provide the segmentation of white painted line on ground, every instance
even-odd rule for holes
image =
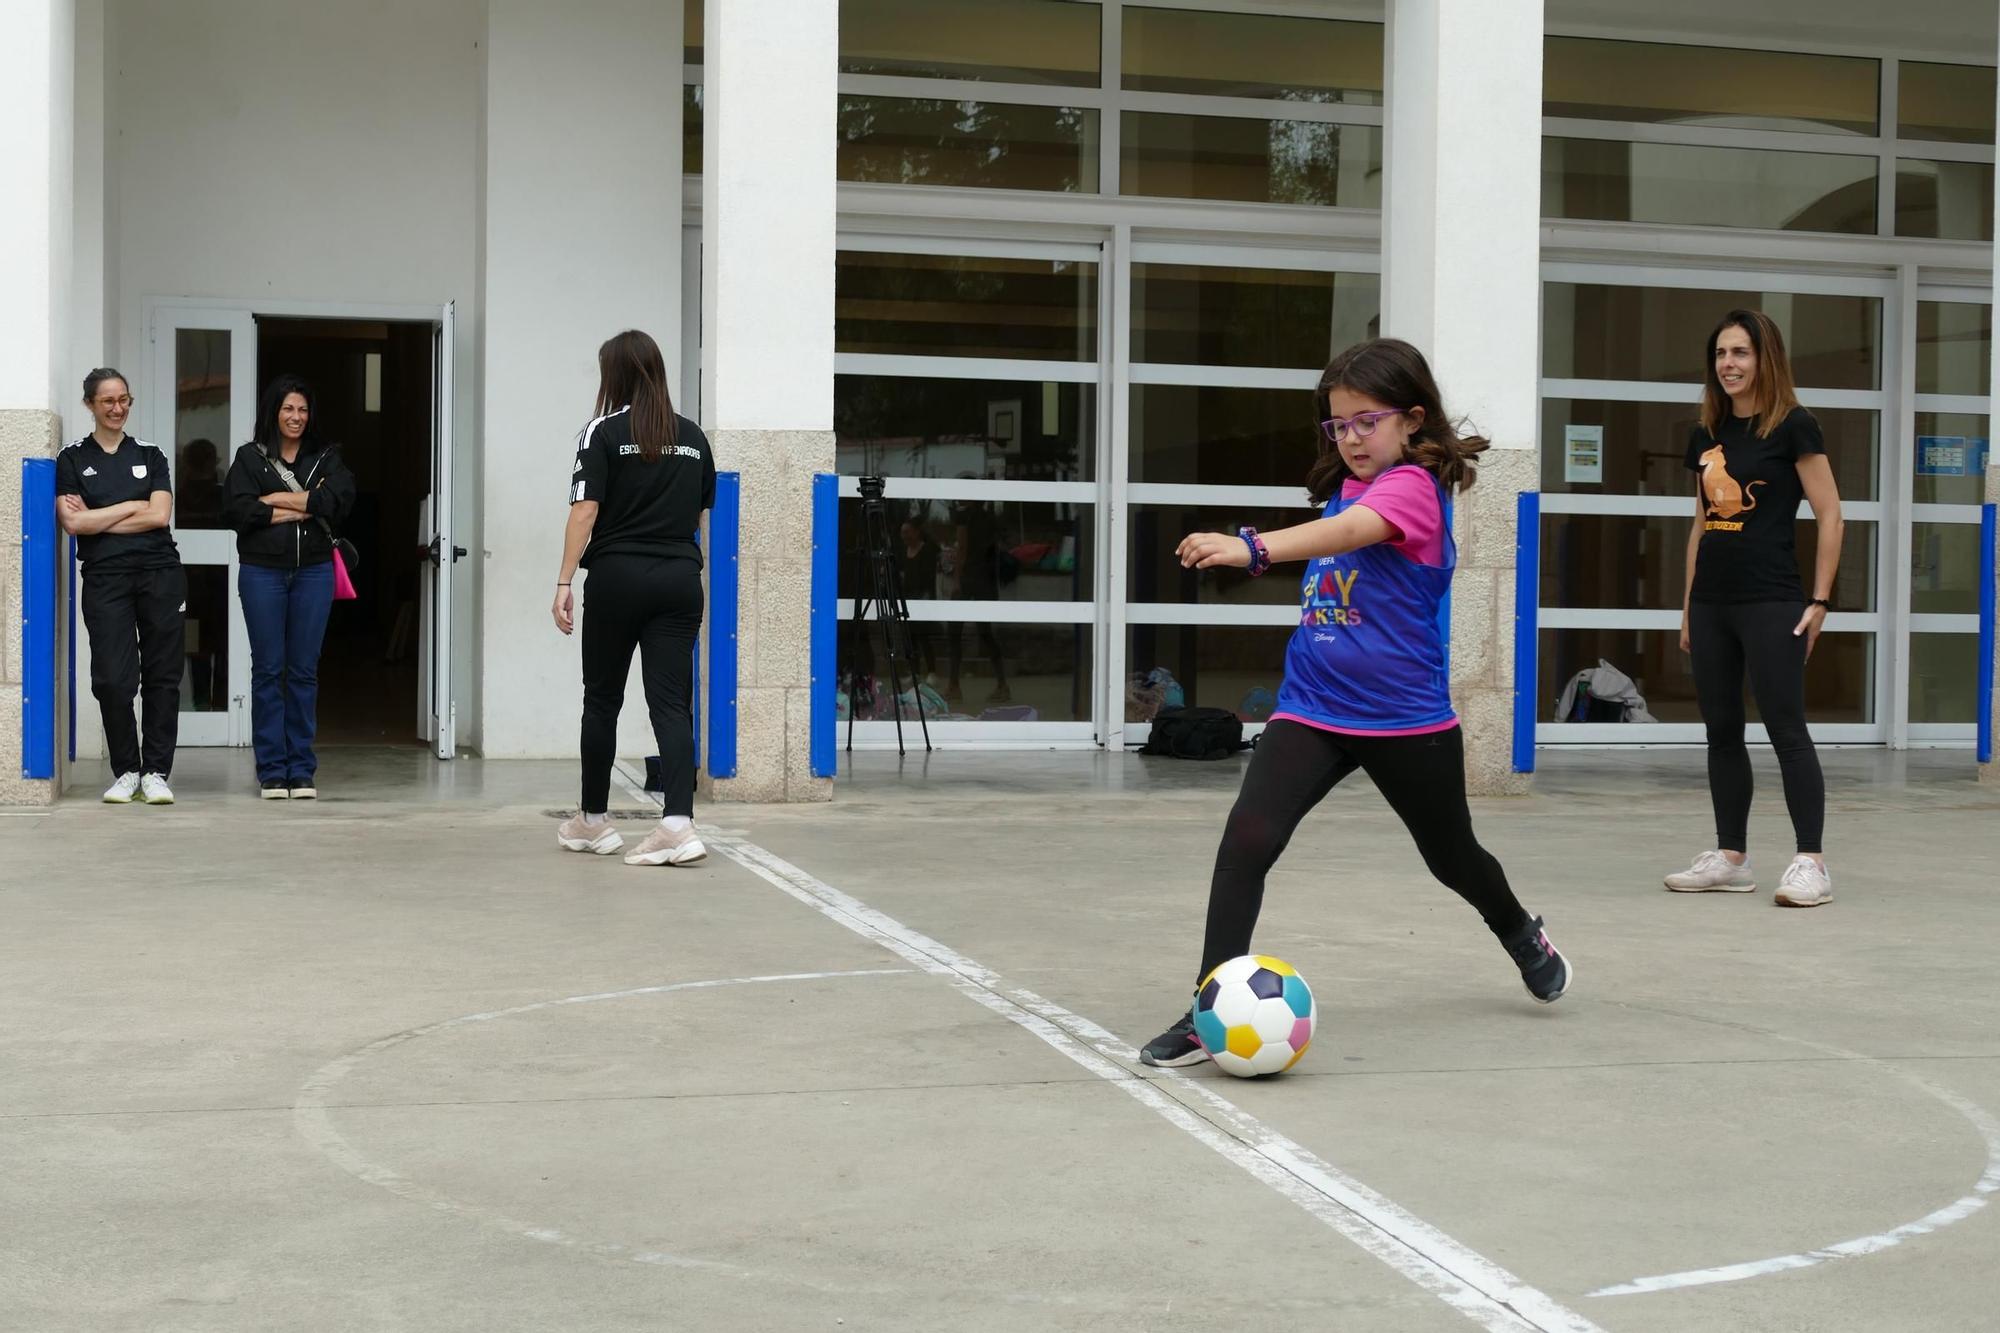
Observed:
[[[329,1114],[328,1097],[333,1088],[364,1060],[400,1045],[456,1027],[502,1019],[544,1009],[686,991],[774,983],[908,974],[904,967],[800,973],[683,982],[561,998],[451,1018],[378,1039],[325,1065],[304,1083],[293,1107],[295,1128],[307,1142],[357,1178],[436,1211],[494,1226],[517,1236],[600,1256],[658,1266],[708,1271],[734,1277],[767,1276],[733,1264],[573,1236],[558,1229],[524,1221],[492,1209],[462,1202],[410,1179],[361,1153],[335,1128]],[[781,1279],[830,1293],[846,1290],[789,1276]]]
[[[1985,1208],[1989,1197],[2000,1190],[2000,1121],[1980,1106],[1909,1071],[1872,1056],[1819,1042],[1764,1029],[1746,1029],[1843,1059],[1879,1066],[1957,1112],[1979,1132],[1987,1151],[1987,1165],[1969,1193],[1942,1208],[1890,1230],[1805,1251],[1765,1259],[1640,1278],[1590,1292],[1593,1297],[1635,1295],[1743,1280],[1815,1266],[1833,1260],[1877,1253],[1959,1222]]]
[[[1132,1047],[1107,1030],[1031,992],[1009,986],[994,972],[814,877],[758,845],[735,837],[713,836],[707,843],[731,860],[848,929],[891,950],[923,970],[950,981],[964,995],[1032,1033],[1077,1064],[1108,1081],[1447,1304],[1494,1333],[1603,1333],[1602,1329],[1252,1117],[1199,1080],[1183,1079],[1161,1070],[1173,1086],[1194,1093],[1216,1118],[1204,1118],[1124,1063]]]

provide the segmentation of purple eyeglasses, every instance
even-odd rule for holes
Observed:
[[[1351,427],[1357,439],[1364,439],[1373,435],[1380,419],[1401,415],[1408,409],[1395,409],[1361,413],[1349,418],[1335,417],[1321,422],[1321,428],[1329,441],[1338,444],[1343,434]]]

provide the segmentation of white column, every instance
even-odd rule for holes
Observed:
[[[739,622],[738,777],[713,784],[724,799],[805,801],[830,799],[831,782],[811,777],[808,754],[811,477],[834,468],[833,401],[837,0],[706,0],[704,40],[703,315],[703,407],[720,466],[742,474],[741,598]]]
[[[490,0],[487,27],[481,284],[483,297],[480,544],[484,583],[480,612],[483,749],[488,756],[574,756],[581,708],[579,641],[556,633],[550,618],[576,433],[590,416],[598,383],[596,350],[605,339],[629,326],[645,330],[661,343],[670,381],[679,373],[681,238],[681,17],[674,0],[577,0],[559,7],[532,0]],[[618,735],[621,756],[655,754],[635,663]]]
[[[1539,244],[1543,7],[1541,0],[1391,0],[1388,11],[1383,263],[1383,332],[1417,344],[1433,365],[1449,412],[1466,417],[1495,447],[1480,460],[1478,484],[1457,502],[1455,530],[1461,552],[1453,589],[1452,688],[1467,738],[1468,782],[1476,793],[1523,792],[1527,783],[1510,770],[1516,496],[1538,487]]]
[[[8,201],[0,210],[0,804],[52,802],[54,783],[22,778],[22,753],[21,460],[52,455],[62,436],[61,407],[67,398],[60,386],[67,377],[66,353],[71,211],[70,149],[74,14],[70,0],[20,0],[0,10],[0,196]]]

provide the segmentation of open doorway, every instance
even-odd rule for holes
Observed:
[[[353,574],[358,598],[334,606],[320,660],[318,744],[417,744],[424,505],[431,489],[434,325],[428,322],[259,316],[257,324],[257,381],[260,388],[281,373],[300,374],[314,389],[322,433],[337,444],[357,483],[357,502],[341,534],[353,542],[362,559]]]

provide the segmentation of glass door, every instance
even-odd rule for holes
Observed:
[[[179,743],[184,746],[240,746],[249,742],[249,645],[234,587],[237,568],[235,537],[222,514],[223,481],[237,446],[250,438],[254,422],[256,340],[250,312],[163,306],[154,308],[148,328],[153,380],[147,403],[151,438],[171,459],[174,500],[172,530],[188,579]]]

